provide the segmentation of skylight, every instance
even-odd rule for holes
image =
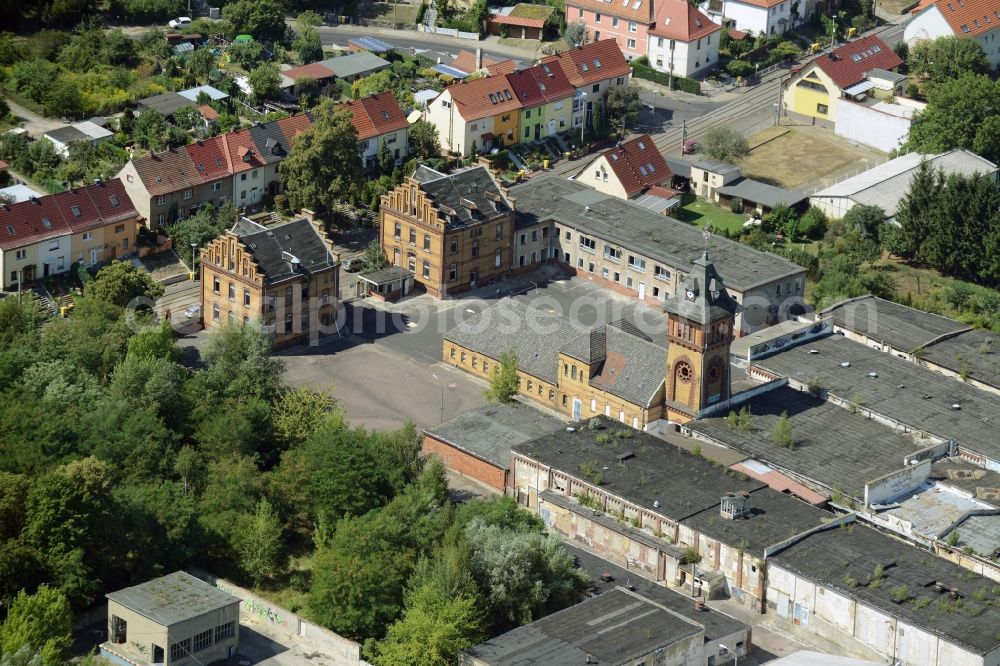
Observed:
[[[75,217],[79,217],[81,216],[81,212],[78,206],[71,206],[71,210]]]
[[[15,230],[13,226],[14,225],[7,225],[7,233],[12,236],[15,235]]]
[[[589,71],[589,66],[585,63],[581,63],[581,68],[583,72],[585,72]]]
[[[653,164],[651,162],[647,164],[647,167],[651,173],[655,173],[655,168]]]
[[[595,58],[593,62],[596,69],[601,67],[601,63],[599,59]]]
[[[503,91],[504,97],[504,99],[509,101],[513,98],[512,97],[510,93],[509,90],[505,90]]]
[[[612,152],[611,157],[614,161],[617,161],[619,158],[617,154],[618,153],[613,153]]]
[[[495,95],[493,93],[489,93],[489,98],[491,102],[491,104],[497,104],[497,100]]]
[[[117,207],[119,204],[119,200],[117,196],[115,195],[111,195],[110,197],[110,201],[113,207]]]
[[[540,89],[543,93],[546,89],[544,83],[539,82],[538,84],[540,88]]]
[[[639,170],[640,168],[640,172],[644,177],[648,175],[648,173],[645,167],[645,166],[640,165]]]
[[[640,150],[645,150],[645,145],[643,141],[639,141],[638,144]]]
[[[383,111],[382,113],[383,119],[388,120],[390,117],[390,115],[388,111]]]
[[[45,228],[50,228],[52,227],[51,222],[49,218],[46,217],[42,219],[42,223]]]

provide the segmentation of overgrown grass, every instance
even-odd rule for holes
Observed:
[[[743,225],[750,217],[746,215],[736,214],[713,203],[690,195],[684,195],[681,206],[673,211],[672,216],[689,224],[702,228],[709,226],[716,229],[725,229],[732,232],[738,232],[743,229]]]

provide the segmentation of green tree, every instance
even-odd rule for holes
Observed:
[[[207,47],[198,47],[190,55],[187,61],[188,67],[191,72],[199,82],[207,82],[216,65],[215,57],[211,49]]]
[[[207,391],[211,398],[245,398],[254,397],[269,401],[280,395],[282,362],[270,356],[272,337],[263,327],[252,324],[246,325],[226,323],[211,333],[203,351],[203,357],[207,366],[204,372],[199,374],[191,384],[194,389]]]
[[[320,90],[318,81],[315,78],[307,76],[300,76],[295,79],[295,89],[299,97],[302,102],[303,106],[313,106],[319,98]]]
[[[248,84],[253,91],[252,96],[255,102],[259,104],[265,101],[277,98],[280,93],[280,87],[281,81],[277,67],[272,62],[258,66],[248,74],[247,79]]]
[[[798,227],[801,234],[805,237],[811,239],[816,239],[821,238],[826,231],[828,223],[827,217],[821,209],[815,206],[811,206],[800,219]]]
[[[305,387],[285,391],[276,405],[272,415],[275,432],[287,448],[298,446],[316,433],[324,422],[332,415],[337,406],[337,401],[327,393]]]
[[[186,8],[185,0],[112,0],[111,7],[114,13],[123,17],[130,22],[136,24],[149,24],[158,22],[162,23],[172,18],[183,14]]]
[[[869,205],[856,205],[847,212],[843,218],[843,222],[856,230],[867,240],[873,240],[877,241],[879,237],[879,231],[886,218],[885,212],[881,207]]]
[[[928,226],[927,213],[935,208],[936,193],[943,189],[944,176],[941,171],[934,172],[927,160],[923,159],[911,179],[909,188],[900,203],[896,212],[896,219],[900,224],[906,243],[905,257],[913,257],[917,255],[931,230]]]
[[[164,294],[164,287],[152,279],[149,274],[135,267],[132,263],[120,261],[113,261],[98,272],[95,280],[86,286],[86,296],[94,297],[120,307],[126,307],[133,299],[142,298],[153,300]]]
[[[449,666],[455,663],[461,651],[477,643],[481,636],[481,614],[478,608],[479,598],[474,594],[449,595],[431,585],[423,585],[407,594],[406,609],[402,617],[390,626],[384,640],[379,643],[373,663],[377,666],[407,666],[418,663],[428,666]]]
[[[64,654],[71,644],[72,616],[69,602],[61,592],[42,584],[34,594],[28,595],[22,590],[13,601],[6,619],[0,627],[0,653],[7,654],[15,652],[25,647],[41,652],[41,661],[45,666],[62,664]]]
[[[998,136],[995,110],[1000,106],[1000,81],[994,81],[985,75],[965,74],[958,78],[930,84],[927,91],[928,107],[916,113],[905,147],[909,150],[924,153],[938,153],[957,148],[973,150],[994,163],[1000,160],[1000,140]]]
[[[284,3],[265,0],[238,0],[225,6],[223,16],[230,24],[230,38],[240,34],[250,34],[258,41],[286,42],[288,31],[284,18]]]
[[[359,152],[357,135],[348,110],[336,107],[331,100],[324,100],[314,111],[314,123],[297,136],[292,152],[278,167],[292,207],[296,209],[307,208],[319,211],[329,211],[337,201],[353,198],[360,190],[364,174]]]
[[[978,40],[951,36],[945,36],[930,40],[922,40],[909,49],[907,64],[910,73],[927,79],[934,82],[941,82],[951,79],[956,79],[965,74],[985,75],[990,72],[991,66],[986,54]]]
[[[244,69],[248,71],[261,64],[267,62],[266,50],[262,42],[256,41],[240,43],[234,44],[227,49],[227,55]]]
[[[761,219],[761,229],[768,233],[783,233],[790,237],[794,236],[788,232],[791,230],[798,231],[798,220],[794,210],[785,203],[779,203],[767,214]]]
[[[239,528],[235,535],[234,551],[238,554],[240,568],[258,587],[265,580],[282,570],[282,527],[278,515],[266,498],[260,498],[253,513],[242,516],[239,522]]]
[[[140,146],[155,152],[163,149],[165,145],[165,136],[167,125],[165,118],[157,110],[147,106],[141,110],[134,120],[132,137]]]
[[[316,29],[311,27],[307,27],[302,29],[299,37],[294,41],[293,46],[298,55],[299,62],[302,64],[308,64],[322,60],[324,56],[322,45],[319,35]]]
[[[204,488],[198,503],[198,523],[205,531],[209,546],[208,555],[237,562],[238,554],[232,551],[240,525],[241,516],[254,513],[258,501],[264,496],[265,480],[253,459],[245,456],[233,456],[220,460],[209,462],[206,469]]]
[[[581,21],[577,22],[567,22],[566,26],[563,32],[563,40],[571,47],[579,46],[584,44],[587,38],[587,30],[585,24]]]
[[[390,150],[387,143],[383,142],[376,154],[376,163],[381,174],[386,175],[391,174],[395,165],[395,159],[392,152]]]
[[[606,111],[611,126],[623,130],[637,121],[642,107],[636,88],[622,86],[617,86],[607,92]]]
[[[706,154],[715,159],[728,162],[738,163],[751,154],[747,140],[740,133],[728,126],[719,126],[710,129],[698,147],[698,151]]]
[[[771,438],[773,443],[781,447],[790,448],[794,446],[794,440],[792,434],[792,426],[787,411],[783,411],[776,422],[773,428]]]
[[[112,395],[139,409],[145,409],[164,417],[176,415],[179,411],[182,403],[182,391],[185,375],[184,369],[169,359],[163,358],[134,356],[130,354],[126,359],[117,365],[111,375],[110,391]]]
[[[83,115],[83,101],[79,87],[73,80],[66,76],[59,76],[51,84],[43,99],[43,107],[47,116],[78,118]]]
[[[568,554],[557,539],[536,533],[508,531],[498,526],[485,524],[480,520],[473,520],[465,529],[465,535],[473,551],[472,566],[475,578],[484,595],[486,608],[489,619],[488,630],[491,635],[531,621],[541,616],[575,603],[588,580],[575,566],[574,558]]]
[[[200,112],[195,106],[184,106],[173,113],[174,125],[185,130],[190,131],[197,128],[203,124],[203,120]]]
[[[364,267],[366,271],[378,270],[388,265],[388,261],[378,239],[373,239],[366,247],[364,257]]]
[[[382,70],[371,75],[359,78],[352,83],[351,90],[353,99],[360,99],[391,90],[393,86],[393,76],[390,70]]]
[[[519,388],[519,378],[517,373],[518,363],[517,354],[512,350],[500,354],[499,366],[495,366],[490,379],[490,388],[486,391],[485,396],[489,401],[507,404],[513,402]]]
[[[426,120],[420,119],[410,126],[408,132],[408,138],[414,155],[425,158],[439,157],[441,153],[439,134],[436,126]]]

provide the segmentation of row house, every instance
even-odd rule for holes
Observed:
[[[381,247],[392,265],[404,268],[414,275],[413,279],[429,293],[437,297],[471,288],[510,273],[514,227],[514,207],[485,166],[477,166],[446,175],[421,165],[407,181],[381,198],[380,217]]]
[[[236,130],[177,148],[132,159],[118,174],[148,228],[157,229],[176,220],[188,217],[207,204],[218,205],[229,200],[242,208],[258,205],[265,196],[273,196],[282,192],[279,166],[292,150],[295,138],[312,124],[311,114],[300,114],[279,120]],[[406,119],[392,93],[387,92],[347,103],[358,136],[360,153],[366,165],[370,165],[381,144],[388,144],[396,160],[402,160],[409,154]]]
[[[727,28],[736,29],[748,33],[770,35],[783,35],[801,19],[809,16],[808,7],[800,8],[797,0],[707,0],[699,5],[701,9],[716,22]],[[839,8],[840,0],[829,0],[830,11]],[[819,11],[823,11],[824,3],[820,1],[815,8]]]
[[[230,200],[242,207],[258,204],[263,196],[280,193],[281,187],[277,169],[280,162],[289,152],[296,135],[312,124],[309,116],[305,114],[286,118],[252,128],[241,129],[184,146],[130,160],[117,175],[149,228],[157,229],[178,219],[185,219],[206,204],[217,205]]]
[[[409,155],[407,131],[409,124],[393,93],[384,92],[361,99],[347,102],[343,106],[350,110],[360,146],[362,161],[366,168],[371,168],[375,163],[378,152],[383,145],[387,146],[398,164]]]
[[[628,61],[646,55],[651,66],[662,72],[670,72],[682,76],[694,76],[717,65],[721,26],[685,0],[649,0],[630,0],[621,2],[598,0],[570,0],[566,5],[566,23],[580,22],[585,26],[588,38],[594,41],[611,40],[617,44]]]
[[[476,152],[487,152],[495,147],[530,141],[579,127],[585,122],[592,127],[594,106],[613,87],[628,85],[631,69],[614,40],[603,40],[543,59],[538,65],[526,70],[495,75],[451,85],[427,105],[427,120],[437,127],[443,143],[450,150],[466,155]]]
[[[228,323],[239,324],[257,321],[273,330],[275,347],[286,345],[305,338],[335,332],[336,312],[339,290],[339,263],[324,232],[310,220],[300,219],[267,228],[243,218],[228,231],[201,250],[202,313],[205,328],[214,328]]]
[[[33,282],[38,279],[67,271],[73,263],[93,266],[134,253],[137,227],[140,216],[120,181],[113,180],[9,205],[0,205],[0,272],[3,288],[8,289]]]
[[[575,89],[570,84],[561,68],[547,63],[542,63],[537,66],[509,74],[507,78],[521,106],[520,117],[520,141],[527,142],[571,129],[571,110]]]

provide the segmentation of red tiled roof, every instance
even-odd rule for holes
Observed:
[[[476,57],[475,53],[467,50],[461,50],[455,57],[451,63],[451,66],[468,73],[472,73],[477,71],[475,64]],[[483,55],[481,62],[483,68],[502,62]]]
[[[9,164],[2,160],[0,160],[0,170],[5,170],[9,168]]]
[[[231,174],[230,158],[222,136],[217,136],[190,144],[184,147],[191,159],[199,175],[203,182],[213,181]]]
[[[72,233],[79,233],[108,224],[131,218],[138,217],[138,213],[119,179],[75,189],[58,194],[45,196],[7,206],[0,207],[0,249],[7,250]]]
[[[892,71],[904,62],[881,40],[876,36],[869,36],[846,44],[827,54],[822,54],[812,61],[829,76],[839,88],[844,89],[863,80],[866,72],[876,68]]]
[[[562,68],[568,80],[574,87],[578,88],[611,78],[625,76],[631,74],[631,69],[615,39],[605,39],[568,50],[542,60],[542,63],[558,63]]]
[[[259,158],[259,151],[248,130],[244,129],[237,129],[222,135],[228,151],[232,174],[263,166],[264,162]]]
[[[713,21],[686,0],[658,0],[656,15],[656,23],[648,30],[652,34],[683,42],[691,42],[721,30],[721,26]]]
[[[658,150],[648,134],[637,137],[601,154],[605,158],[625,190],[630,197],[651,187],[670,180],[672,174],[662,154]]]
[[[936,6],[957,37],[978,37],[984,34],[1000,28],[1000,4],[995,0],[923,0],[912,12],[916,14],[928,8],[932,5]]]
[[[521,109],[521,104],[513,93],[512,88],[507,76],[492,76],[452,85],[444,91],[450,94],[456,109],[464,120],[469,121]]]
[[[133,160],[133,164],[140,179],[151,196],[162,195],[195,186],[202,182],[189,155],[185,150],[170,149],[161,153],[154,153]]]
[[[576,20],[578,12],[571,12],[571,9],[581,8],[608,16],[617,16],[627,20],[639,22],[647,25],[652,22],[653,10],[653,0],[629,0],[605,2],[604,0],[567,0],[566,6],[567,23],[571,19]]]
[[[285,138],[285,143],[290,150],[293,146],[295,137],[313,124],[309,114],[299,114],[276,121],[277,126]]]
[[[307,77],[317,79],[331,78],[335,76],[334,72],[318,62],[291,68],[280,72],[282,74],[293,80],[300,77]]]
[[[780,4],[785,0],[738,0],[738,1],[749,5],[758,7],[763,8],[770,8]]]
[[[513,72],[517,70],[517,65],[512,59],[506,59],[490,65],[485,68],[488,74],[496,76],[502,76]]]
[[[357,132],[359,140],[365,140],[391,132],[407,128],[409,124],[392,92],[385,92],[349,102],[342,105],[352,111],[352,122]]]
[[[728,32],[730,38],[737,41],[740,41],[744,39],[748,36],[748,33],[744,31],[733,29],[729,29]]]
[[[202,117],[206,120],[217,120],[219,113],[209,105],[198,105],[198,110]]]
[[[531,108],[542,105],[546,103],[546,99],[535,78],[532,74],[530,70],[526,69],[507,74],[505,78],[509,83],[515,97],[520,104],[520,108]]]
[[[561,67],[546,63],[542,63],[527,70],[535,80],[547,102],[557,101],[574,95],[575,89],[570,83]]]

